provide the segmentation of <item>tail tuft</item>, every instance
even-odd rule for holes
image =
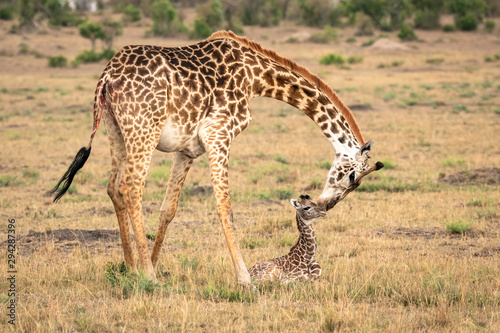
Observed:
[[[52,194],[56,194],[53,201],[56,202],[66,193],[70,186],[78,170],[80,170],[83,166],[87,160],[89,156],[91,151],[91,146],[87,147],[83,147],[80,149],[72,163],[66,172],[51,192]]]

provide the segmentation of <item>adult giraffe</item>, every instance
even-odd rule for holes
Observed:
[[[155,279],[155,268],[167,227],[175,215],[182,186],[193,160],[207,152],[218,211],[238,280],[245,284],[251,284],[250,276],[243,260],[234,232],[228,182],[228,160],[232,140],[251,123],[248,99],[260,96],[271,97],[285,102],[301,110],[316,123],[333,146],[336,154],[323,191],[318,201],[327,211],[358,186],[365,175],[384,166],[379,162],[370,167],[366,161],[374,141],[364,142],[359,128],[351,112],[324,82],[306,69],[268,49],[264,49],[257,43],[221,30],[205,40],[189,46],[169,48],[145,45],[125,46],[109,62],[100,77],[96,88],[93,110],[94,125],[88,146],[81,148],[70,167],[54,189],[56,201],[67,191],[76,173],[84,164],[90,154],[91,145],[102,115],[108,135],[111,158],[111,172],[107,191],[114,205],[119,225],[126,266],[135,269],[129,229],[129,218],[134,232],[140,267],[150,278]],[[142,200],[144,185],[154,149],[174,153],[166,194],[160,210],[159,225],[151,256],[148,249],[142,218]]]

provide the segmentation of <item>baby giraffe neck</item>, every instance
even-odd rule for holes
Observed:
[[[299,239],[294,247],[291,249],[290,254],[300,256],[304,261],[308,262],[312,262],[314,259],[317,247],[317,242],[314,230],[310,221],[306,224],[305,220],[297,214],[296,217],[297,224],[300,234]]]

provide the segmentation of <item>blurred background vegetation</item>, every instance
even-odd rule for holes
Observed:
[[[48,25],[56,28],[60,26],[78,26],[81,36],[89,39],[92,48],[79,55],[72,65],[109,58],[114,54],[112,47],[114,37],[122,34],[123,26],[130,25],[144,27],[146,36],[172,36],[183,34],[193,39],[207,38],[216,30],[228,29],[240,34],[244,33],[244,26],[257,25],[264,27],[280,25],[283,20],[298,25],[320,27],[324,29],[323,33],[314,36],[315,42],[326,43],[336,39],[336,28],[355,26],[357,36],[373,35],[377,31],[398,31],[398,37],[402,40],[414,40],[419,39],[413,29],[455,31],[475,31],[483,24],[485,31],[492,33],[495,29],[495,21],[488,19],[500,15],[500,0],[294,0],[124,0],[0,0],[0,20],[13,20],[10,30],[11,33],[29,32]],[[189,25],[185,24],[185,13],[189,10],[196,12],[196,17]],[[454,23],[441,25],[441,15],[452,15]],[[101,40],[103,46],[101,51],[96,50],[96,40]]]
[[[89,11],[101,12],[111,10],[115,13],[123,13],[122,20],[124,24],[133,24],[146,18],[152,21],[150,30],[153,34],[166,36],[178,33],[189,33],[195,38],[206,37],[213,31],[220,29],[231,29],[241,34],[244,25],[274,26],[285,20],[292,21],[299,25],[316,26],[335,26],[358,25],[362,34],[370,34],[373,30],[392,31],[400,29],[405,23],[411,27],[419,29],[441,29],[440,18],[442,14],[452,14],[455,18],[455,28],[461,30],[474,30],[489,17],[500,15],[500,0],[446,0],[442,1],[428,0],[254,0],[250,1],[236,0],[71,0],[0,0],[0,19],[5,20],[17,19],[17,23],[13,26],[13,30],[34,28],[45,19],[51,26],[76,26],[84,22]],[[193,27],[188,28],[184,27],[182,11],[186,8],[196,8],[197,18]]]

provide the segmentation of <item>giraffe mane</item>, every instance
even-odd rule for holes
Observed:
[[[301,75],[315,86],[328,97],[331,101],[340,111],[347,121],[357,139],[362,146],[365,143],[358,125],[350,109],[343,103],[335,92],[322,80],[316,75],[312,73],[304,67],[289,59],[282,57],[274,51],[263,47],[260,44],[245,37],[238,36],[231,31],[219,31],[212,34],[207,40],[210,40],[224,38],[230,38],[242,44],[259,53],[268,57],[296,73]]]

